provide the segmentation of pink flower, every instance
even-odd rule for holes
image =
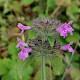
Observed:
[[[74,44],[72,43],[74,42],[70,42],[70,43],[66,45],[61,47],[60,49],[63,50],[69,50],[67,51],[72,52],[72,56],[74,54],[74,50],[73,49],[70,45]]]
[[[32,51],[32,49],[30,48],[22,48],[21,52],[18,54],[18,56],[21,60],[25,60],[28,56],[28,53]]]
[[[74,29],[70,26],[72,23],[72,21],[68,22],[70,23],[65,23],[60,26],[61,27],[56,28],[56,31],[60,33],[60,36],[63,36],[65,38],[68,34],[69,32],[72,36],[72,31],[74,31]]]
[[[72,31],[74,31],[74,29],[69,25],[71,25],[73,21],[69,21],[71,22],[68,22],[67,27],[69,29],[67,29],[70,34],[73,35]]]
[[[18,44],[17,43],[16,48],[20,48],[19,47],[21,48],[25,46],[28,47],[28,44],[23,42],[20,38],[17,38]]]
[[[24,30],[27,30],[32,28],[29,26],[25,26],[20,23],[19,22],[17,26],[22,30],[21,33],[22,35],[24,32]]]

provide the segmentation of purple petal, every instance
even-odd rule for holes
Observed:
[[[32,49],[30,48],[26,48],[26,49],[28,53],[32,51]]]
[[[23,48],[19,54],[18,53],[18,57],[22,60],[25,60],[28,56],[28,51],[27,53],[26,48]]]
[[[22,45],[26,47],[28,47],[28,44],[23,42],[23,44]]]
[[[63,46],[59,49],[63,50],[67,50],[68,48],[68,46],[66,45],[64,46]]]
[[[19,42],[16,46],[16,48],[19,48],[20,47]]]
[[[17,38],[18,43],[16,47],[17,48],[21,47],[19,48],[21,48],[25,46],[26,47],[28,47],[28,44],[24,42],[19,38]]]
[[[25,60],[28,56],[27,52],[26,55],[27,56],[26,58],[24,53],[19,53],[18,56],[21,60]]]
[[[72,21],[68,22],[68,24],[70,25],[74,22]]]
[[[73,21],[70,21],[70,23],[69,21],[67,25],[68,31],[72,36],[74,34],[71,32],[75,30],[69,25],[71,25]]]
[[[73,49],[70,45],[74,44],[72,43],[74,42],[70,42],[70,43],[66,45],[61,47],[60,49],[63,50],[69,50],[67,51],[72,52],[72,56],[74,54],[74,50]]]
[[[19,42],[23,42],[22,41],[21,39],[17,37],[17,41]]]
[[[73,28],[68,26],[69,28],[68,27],[68,31],[72,36],[73,34],[74,29]]]
[[[68,24],[65,23],[60,26],[61,27],[56,28],[56,31],[60,33],[60,36],[63,36],[65,38],[68,34],[68,32],[66,26]]]
[[[73,34],[74,29],[69,25],[71,25],[73,21],[71,21],[67,23],[63,23],[60,27],[56,28],[56,31],[60,33],[60,36],[63,36],[65,38],[68,34],[69,32],[72,36]]]
[[[24,32],[24,30],[22,30],[21,33],[22,35]]]
[[[60,32],[60,36],[63,36],[65,38],[67,36],[67,32]]]
[[[25,26],[20,23],[18,23],[17,27],[18,25],[18,29],[19,27],[22,31],[21,32],[22,35],[24,32],[24,30],[27,30],[32,28],[29,26]]]
[[[26,29],[31,29],[31,27],[30,26],[26,26]]]
[[[68,50],[70,53],[71,51],[73,56],[74,52],[74,51],[72,47],[69,47]]]
[[[56,32],[60,32],[60,28],[56,28]]]
[[[74,42],[70,42],[69,45],[72,45],[73,43]]]
[[[22,29],[23,25],[21,23],[17,23],[19,24],[17,25],[19,29],[20,28],[22,31],[23,27]]]

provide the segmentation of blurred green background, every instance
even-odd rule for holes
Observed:
[[[33,20],[39,17],[45,17],[47,18],[61,20],[61,22],[66,22],[73,21],[72,27],[74,28],[73,36],[68,35],[68,37],[64,39],[62,37],[61,40],[64,43],[62,44],[66,44],[72,41],[74,42],[73,49],[77,44],[77,48],[76,48],[72,63],[65,78],[65,80],[80,80],[80,0],[0,0],[0,80],[41,80],[40,77],[41,72],[41,68],[40,59],[37,57],[31,60],[27,61],[27,64],[24,66],[25,61],[19,61],[17,54],[18,54],[19,50],[18,51],[15,47],[17,43],[16,38],[21,36],[20,35],[19,33],[20,31],[17,26],[17,25],[19,22],[25,25],[31,25]],[[52,63],[53,71],[52,69],[53,80],[60,80],[62,76],[66,65],[63,63],[62,58],[54,58],[52,62],[53,64]],[[46,64],[47,80],[49,80],[50,75],[49,70],[50,72],[49,62],[50,61],[46,60]],[[72,55],[68,52],[67,52],[64,58],[66,63],[69,63],[69,57]],[[28,33],[25,34],[28,35]]]

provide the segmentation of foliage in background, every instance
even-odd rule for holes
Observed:
[[[78,45],[77,49],[76,49],[72,64],[68,72],[68,77],[72,79],[73,80],[80,80],[80,50],[79,52],[80,48],[80,1],[78,0],[0,0],[0,76],[1,80],[39,80],[40,78],[40,72],[41,74],[40,68],[41,70],[40,63],[40,59],[36,57],[37,58],[31,58],[33,57],[29,58],[33,60],[26,61],[25,60],[23,64],[18,58],[17,55],[19,51],[15,47],[17,43],[16,38],[18,36],[20,36],[19,31],[19,30],[17,27],[17,23],[20,22],[26,25],[31,25],[33,20],[38,17],[47,17],[53,19],[53,18],[56,19],[60,20],[63,22],[67,22],[71,20],[73,21],[73,23],[72,25],[75,30],[74,31],[73,36],[68,36],[66,39],[60,38],[61,42],[64,44],[68,43],[72,41],[74,42],[74,46],[73,46],[74,48],[76,44]],[[54,58],[52,66],[53,68],[53,75],[54,79],[58,80],[60,80],[61,77],[64,71],[66,64],[69,64],[69,58],[67,55],[71,56],[70,53],[66,53],[64,57],[62,54],[61,54],[59,58]],[[27,32],[25,33],[26,39],[31,39],[35,37],[35,32],[33,31],[29,32]],[[47,66],[47,64],[49,65],[48,60],[46,60],[46,67],[46,71],[49,71],[49,66]],[[49,37],[50,44],[51,44],[53,39],[51,40]],[[48,72],[48,77],[50,76]],[[26,66],[25,63],[25,61],[26,62]],[[65,65],[64,63],[65,60]],[[28,35],[29,33],[29,37]],[[57,78],[58,76],[58,79]],[[67,77],[66,78],[67,80]]]

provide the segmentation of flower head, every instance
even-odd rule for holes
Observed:
[[[18,56],[21,60],[25,60],[28,56],[28,53],[32,51],[32,49],[30,48],[22,48],[21,52],[18,54]]]
[[[62,24],[60,27],[56,28],[56,31],[60,33],[60,36],[63,36],[65,38],[68,34],[69,32],[72,36],[72,31],[74,31],[74,29],[70,26],[72,23],[72,21],[70,21],[70,22]]]
[[[27,30],[32,28],[29,26],[25,26],[20,23],[18,23],[17,27],[18,25],[18,29],[19,27],[22,31],[21,32],[22,35],[24,32],[24,30]]]
[[[74,42],[70,42],[70,43],[66,45],[61,47],[60,49],[63,50],[69,50],[67,51],[72,52],[72,56],[74,54],[74,50],[73,49],[70,45],[74,44],[72,43]]]
[[[20,48],[19,47],[21,48],[25,46],[28,47],[28,44],[23,42],[20,38],[17,38],[18,44],[17,43],[16,48]]]

